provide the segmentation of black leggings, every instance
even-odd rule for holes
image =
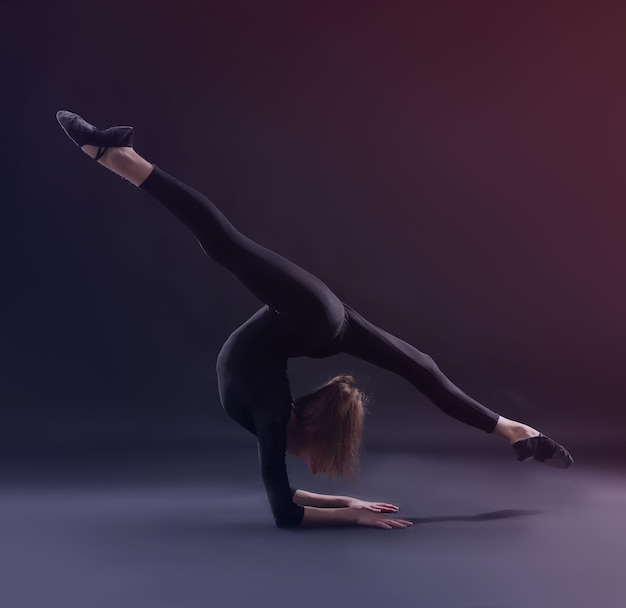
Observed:
[[[353,355],[399,375],[410,382],[447,415],[490,434],[494,430],[499,416],[463,392],[442,373],[431,357],[404,341],[374,325],[340,300],[320,279],[278,254],[262,246],[240,233],[207,197],[155,166],[149,176],[139,187],[155,198],[190,229],[207,255],[234,275],[260,300],[279,313],[282,322],[304,347],[314,350],[335,339],[343,329],[339,351]]]

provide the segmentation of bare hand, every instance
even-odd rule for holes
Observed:
[[[360,525],[375,527],[380,527],[385,529],[398,528],[404,528],[412,526],[413,522],[406,520],[391,517],[383,514],[370,511],[366,509],[359,509],[355,511],[356,517],[356,523]]]
[[[372,502],[364,501],[359,499],[353,498],[349,498],[346,506],[356,509],[364,509],[377,512],[398,512],[399,507],[388,503]]]

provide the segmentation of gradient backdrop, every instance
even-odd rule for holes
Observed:
[[[153,200],[82,155],[56,124],[56,109],[74,110],[97,125],[134,124],[138,152],[212,198],[241,231],[315,273],[364,316],[430,354],[453,381],[490,408],[564,438],[569,432],[598,437],[603,426],[623,443],[625,418],[623,373],[626,307],[623,174],[625,122],[624,34],[626,7],[619,3],[479,2],[317,2],[262,0],[149,2],[110,0],[106,3],[3,0],[0,4],[2,82],[2,162],[0,395],[3,445],[129,442],[251,440],[245,431],[232,424],[219,405],[214,367],[216,355],[229,333],[261,305],[237,281],[205,256],[192,235]],[[368,435],[374,442],[386,432],[411,444],[412,432],[403,420],[482,437],[442,415],[405,381],[342,354],[329,360],[296,360],[291,367],[294,395],[302,394],[333,373],[353,372],[375,399]]]

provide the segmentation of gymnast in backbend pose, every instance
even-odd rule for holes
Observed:
[[[303,397],[293,400],[287,374],[287,359],[294,357],[324,358],[343,351],[404,377],[446,414],[466,424],[502,438],[512,445],[519,461],[536,460],[565,469],[574,462],[568,450],[530,426],[500,416],[464,393],[443,374],[431,357],[369,322],[335,295],[321,280],[283,257],[242,235],[208,198],[139,156],[133,148],[134,128],[119,125],[101,131],[74,113],[60,110],[56,118],[70,138],[89,156],[156,199],[191,230],[206,254],[238,278],[265,305],[228,337],[218,356],[216,367],[221,404],[228,415],[257,437],[262,477],[277,527],[355,524],[391,529],[410,526],[412,522],[395,517],[398,507],[392,504],[311,493],[290,487],[286,469],[285,452],[301,457],[312,473],[349,474],[357,470],[366,400],[350,375],[337,376]]]

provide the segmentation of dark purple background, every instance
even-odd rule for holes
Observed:
[[[623,171],[625,86],[623,65],[625,7],[615,2],[577,8],[570,3],[420,2],[182,1],[163,3],[110,0],[106,2],[2,2],[2,164],[0,397],[2,441],[93,439],[201,439],[238,433],[219,406],[214,368],[215,357],[228,334],[260,305],[236,280],[205,257],[192,235],[153,201],[84,156],[65,136],[54,119],[58,108],[74,110],[97,125],[133,124],[137,152],[211,197],[244,233],[309,269],[366,317],[433,356],[453,381],[496,411],[540,427],[547,419],[586,431],[603,424],[623,434],[625,309]],[[404,381],[344,355],[324,361],[294,361],[293,392],[298,395],[333,373],[351,371],[375,397],[374,410],[390,424],[405,405],[443,421],[437,410]]]

